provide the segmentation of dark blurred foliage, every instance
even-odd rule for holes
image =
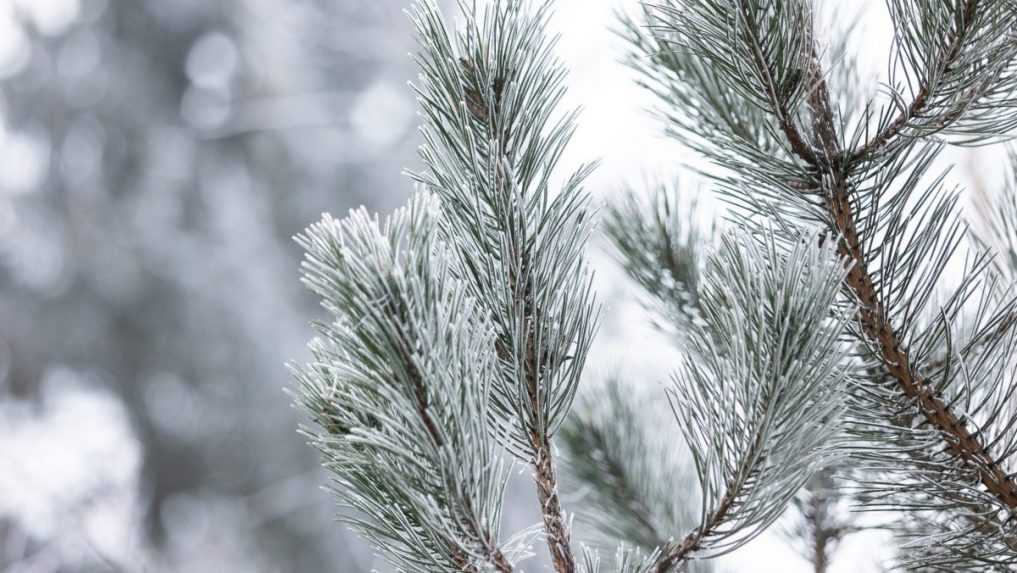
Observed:
[[[358,203],[385,210],[400,202],[411,187],[400,168],[412,164],[417,143],[412,95],[405,85],[412,75],[413,34],[401,0],[89,0],[57,2],[74,13],[66,25],[48,27],[33,16],[32,1],[13,0],[13,20],[24,36],[20,54],[9,57],[0,86],[7,154],[0,162],[0,252],[0,401],[39,402],[48,371],[64,368],[121,399],[141,449],[141,544],[164,569],[310,572],[367,570],[370,554],[334,524],[332,501],[317,488],[326,481],[312,451],[295,431],[298,419],[282,389],[290,384],[283,362],[302,355],[315,305],[295,279],[300,252],[289,238],[324,211],[340,214]],[[225,556],[189,556],[179,540],[198,520],[210,534],[227,537],[249,561],[230,563]],[[77,564],[70,558],[48,571],[137,569],[111,556]],[[16,523],[0,514],[0,568],[18,559],[8,551]]]

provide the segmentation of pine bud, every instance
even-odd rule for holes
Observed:
[[[781,84],[779,90],[779,96],[782,103],[787,103],[791,98],[801,82],[802,71],[796,68],[789,71],[788,75],[784,79]]]

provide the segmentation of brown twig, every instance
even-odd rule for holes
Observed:
[[[539,442],[535,446],[535,457],[534,466],[538,497],[542,512],[542,517],[545,528],[547,542],[555,570],[560,573],[572,573],[576,571],[576,563],[571,549],[570,534],[562,510],[558,493],[557,481],[549,444]]]
[[[561,506],[550,438],[547,434],[533,429],[529,436],[535,480],[547,542],[555,571],[559,573],[575,573],[577,568],[571,547],[569,529]],[[540,389],[543,374],[541,350],[533,327],[541,318],[533,300],[532,287],[528,279],[530,263],[525,250],[521,250],[523,257],[518,268],[514,268],[509,278],[514,297],[521,303],[521,314],[530,326],[525,331],[523,366],[525,382],[532,416],[540,418]],[[488,86],[478,86],[476,66],[469,59],[460,58],[467,82],[464,86],[465,104],[474,119],[494,130],[494,121],[501,111],[501,98],[507,80],[501,76],[494,78],[490,87],[493,97],[493,110],[482,93]],[[504,171],[504,163],[500,161],[496,164],[494,185],[499,192],[505,189],[507,176]],[[503,338],[495,344],[499,358],[505,360],[511,357],[511,343]],[[501,137],[508,137],[508,133],[502,130]],[[514,237],[518,241],[524,238]]]
[[[710,514],[705,523],[687,535],[681,542],[667,546],[662,551],[662,555],[653,568],[654,573],[667,573],[675,567],[689,559],[695,551],[701,547],[703,539],[715,530],[726,518],[734,502],[734,497],[728,492],[721,500],[716,510]]]
[[[918,372],[899,333],[890,320],[870,272],[857,226],[846,164],[832,161],[825,173],[832,187],[826,206],[833,223],[841,236],[837,252],[852,263],[845,282],[859,302],[858,317],[862,334],[869,343],[875,347],[876,357],[907,398],[913,400],[928,423],[939,430],[945,441],[946,449],[974,470],[983,486],[1008,508],[1017,511],[1017,481],[1007,474],[986,448],[979,433],[970,431],[965,420],[959,418],[937,394],[936,385]],[[840,153],[828,92],[818,58],[813,54],[810,76],[813,87],[808,94],[807,103],[812,113],[817,139],[828,158],[839,157]],[[821,166],[813,164],[817,177],[824,174]],[[972,0],[967,7],[973,7],[978,0]]]
[[[751,24],[751,15],[745,2],[739,2],[739,10],[744,26],[744,31],[754,65],[762,78],[767,95],[776,112],[778,122],[787,139],[793,153],[810,164],[816,164],[819,160],[800,132],[797,125],[794,121],[794,116],[787,105],[788,99],[778,85],[767,62],[754,28]]]
[[[826,573],[830,567],[832,555],[844,537],[861,529],[836,515],[836,496],[834,492],[837,487],[833,468],[828,467],[821,470],[810,480],[808,499],[803,502],[796,502],[802,515],[804,522],[801,532],[808,540],[807,557],[813,566],[814,573]]]
[[[904,129],[912,119],[920,115],[926,108],[933,93],[933,86],[924,83],[919,89],[910,105],[871,139],[847,155],[847,162],[852,163],[864,158],[886,145]],[[969,32],[980,0],[967,0],[957,29],[950,42],[950,46],[940,68],[934,76],[938,78],[948,71],[957,62],[964,42]],[[961,113],[957,112],[954,118],[958,117]]]
[[[559,573],[574,573],[577,569],[571,546],[569,529],[561,506],[550,440],[546,433],[534,431],[530,431],[530,440],[533,456],[534,475],[547,542],[555,571]],[[530,406],[535,416],[540,410],[539,387],[541,375],[539,349],[535,334],[530,328],[527,332],[525,348],[525,376]],[[534,321],[538,319],[532,305],[528,282],[523,297],[525,307],[529,312],[525,313],[529,320]]]

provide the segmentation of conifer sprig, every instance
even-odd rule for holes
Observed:
[[[701,216],[696,204],[682,205],[677,189],[659,184],[650,200],[640,199],[633,190],[626,192],[622,198],[612,203],[605,212],[603,224],[604,232],[613,245],[616,257],[626,272],[643,290],[647,304],[655,313],[662,330],[672,332],[679,340],[687,328],[696,321],[700,314],[698,306],[698,288],[706,251],[713,239],[713,230],[702,230],[697,219]]]
[[[451,251],[438,240],[438,202],[431,194],[419,194],[383,224],[360,208],[341,221],[326,216],[297,239],[308,253],[303,266],[305,284],[318,295],[333,320],[316,324],[319,336],[311,343],[312,363],[294,370],[299,383],[298,402],[316,423],[304,431],[322,454],[346,512],[342,517],[402,571],[512,571],[512,564],[497,543],[506,472],[488,428],[491,383],[496,371],[493,349],[494,329],[482,310],[450,272]]]
[[[848,163],[894,153],[897,148],[910,146],[909,140],[943,133],[956,137],[955,141],[971,144],[992,142],[1007,138],[1008,132],[1017,127],[1017,107],[1014,102],[1017,94],[1017,33],[1013,23],[1014,0],[952,0],[941,2],[914,0],[888,0],[887,4],[894,27],[896,39],[890,78],[886,85],[892,104],[881,110],[873,132],[846,155]]]
[[[640,550],[646,555],[665,545],[676,532],[692,529],[698,517],[691,502],[695,495],[695,476],[684,461],[687,451],[675,444],[681,437],[677,428],[668,428],[671,414],[663,400],[655,401],[653,394],[638,391],[629,383],[611,377],[602,387],[588,390],[577,404],[576,410],[562,429],[561,440],[566,456],[567,475],[580,493],[585,510],[579,517],[582,523],[589,523],[596,535],[590,538],[599,547],[614,547],[620,543]]]
[[[842,339],[849,315],[831,311],[847,270],[831,248],[816,248],[814,238],[805,236],[785,252],[771,233],[760,238],[725,236],[719,251],[709,264],[701,294],[705,325],[691,329],[688,351],[670,394],[672,409],[691,452],[702,496],[699,525],[684,537],[664,546],[653,570],[663,573],[695,559],[717,556],[736,549],[760,533],[782,514],[787,504],[814,473],[837,458],[848,381]]]
[[[559,497],[552,438],[570,410],[596,326],[598,312],[582,250],[590,231],[591,216],[582,183],[592,166],[583,166],[557,187],[552,180],[560,158],[574,130],[575,113],[558,114],[566,71],[553,55],[554,39],[545,33],[550,3],[513,0],[498,0],[481,9],[460,1],[464,24],[462,32],[449,32],[432,2],[421,3],[413,15],[422,47],[417,59],[423,73],[417,90],[424,119],[421,154],[425,169],[413,176],[448,205],[443,222],[444,233],[457,252],[456,273],[468,284],[472,295],[483,305],[495,328],[499,375],[494,387],[493,405],[502,422],[496,428],[512,453],[533,468],[550,551],[557,572],[574,572],[578,564],[572,550],[568,522]]]

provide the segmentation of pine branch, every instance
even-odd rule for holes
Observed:
[[[733,549],[754,535],[745,530],[760,531],[779,514],[787,500],[772,494],[767,505],[758,500],[746,501],[781,479],[763,469],[783,443],[772,438],[777,429],[748,420],[734,421],[738,412],[779,410],[779,390],[765,406],[751,401],[767,397],[741,397],[714,390],[710,396],[695,399],[699,387],[684,385],[672,395],[693,402],[680,411],[698,414],[678,414],[681,428],[714,436],[713,442],[690,442],[696,462],[708,466],[711,456],[725,456],[720,436],[739,435],[750,441],[724,464],[731,470],[719,491],[699,465],[704,496],[714,489],[714,499],[705,501],[701,524],[679,541],[663,543],[652,571],[664,572],[689,564],[690,560]],[[694,319],[682,323],[692,341],[691,361],[697,364],[719,361],[724,365],[713,366],[712,380],[737,379],[767,396],[771,382],[739,369],[742,362],[779,360],[766,351],[768,336],[755,330],[751,315],[764,307],[773,328],[786,322],[771,312],[784,287],[810,301],[817,292],[800,284],[790,288],[785,282],[820,274],[813,259],[803,262],[802,248],[811,243],[806,240],[786,259],[766,246],[745,245],[727,240],[703,289],[697,289]],[[601,530],[648,548],[660,542],[665,532],[685,529],[681,512],[672,513],[671,519],[659,519],[660,495],[646,482],[661,481],[657,474],[662,468],[647,468],[640,458],[658,458],[647,451],[647,440],[631,422],[638,408],[609,385],[607,394],[594,397],[599,407],[591,411],[585,408],[566,434],[572,465],[583,481],[598,494],[592,499],[604,518],[595,523]],[[703,282],[694,254],[698,247],[692,235],[682,244],[680,228],[688,227],[673,209],[680,202],[662,190],[648,210],[631,199],[611,211],[608,227],[626,269],[648,292],[666,304],[672,283]],[[836,271],[827,294],[836,297],[839,278],[845,274],[831,258],[828,268]],[[803,422],[802,427],[823,428],[835,424],[830,418]],[[601,437],[620,424],[625,437]],[[782,365],[759,369],[778,377]],[[718,283],[738,294],[717,295]],[[775,426],[785,422],[781,413],[773,413]],[[746,276],[755,277],[760,283],[743,284]],[[837,352],[825,352],[824,359],[836,360]],[[719,539],[729,538],[729,547],[721,549]],[[740,347],[743,352],[757,353],[752,359],[737,352]],[[821,343],[828,331],[809,342]],[[821,329],[823,320],[812,320],[814,326]],[[788,370],[783,376],[799,379]],[[822,313],[829,313],[828,307],[821,303]],[[747,482],[736,476],[754,476]],[[801,380],[821,380],[803,375]],[[787,333],[773,333],[776,340]],[[704,386],[707,375],[699,373]],[[681,264],[670,264],[678,256]],[[745,336],[736,343],[730,338]]]
[[[835,162],[827,167],[813,162],[818,186],[821,176],[829,187],[827,204],[828,214],[839,234],[838,254],[854,262],[845,282],[859,302],[858,318],[863,339],[874,351],[885,373],[895,380],[905,397],[913,402],[926,423],[937,430],[943,438],[943,446],[965,466],[970,466],[985,489],[1013,512],[1017,507],[1017,476],[1008,475],[997,457],[990,452],[978,429],[972,430],[967,416],[956,414],[953,405],[941,396],[942,386],[919,371],[935,371],[939,365],[949,373],[949,366],[933,363],[922,369],[913,362],[904,338],[889,317],[884,299],[870,273],[864,245],[857,229],[859,224],[850,181],[850,163]],[[840,158],[841,152],[829,97],[820,63],[813,50],[810,83],[812,87],[806,100],[813,119],[815,137],[827,158]],[[977,1],[968,1],[961,22],[970,22]],[[952,58],[960,48],[951,48]],[[1004,331],[1008,320],[996,332]],[[953,45],[960,46],[960,39]]]
[[[822,510],[818,500],[813,500],[813,504],[809,509],[807,515],[812,521],[813,545],[811,553],[811,559],[814,573],[827,573],[830,563],[833,548],[839,540],[840,531],[825,528],[820,521],[815,521],[818,517]]]
[[[884,303],[870,274],[857,229],[857,223],[845,169],[833,166],[826,174],[832,183],[831,196],[828,203],[829,215],[841,237],[838,243],[838,254],[854,262],[845,282],[860,302],[858,316],[862,331],[868,342],[875,347],[886,372],[896,380],[905,396],[916,401],[919,410],[929,423],[943,434],[946,448],[966,463],[975,467],[979,479],[986,489],[1012,510],[1017,510],[1017,477],[1007,475],[983,442],[938,394],[935,383],[920,375],[912,362],[901,336],[887,316]],[[812,88],[807,102],[813,114],[817,138],[822,144],[827,157],[838,157],[840,152],[829,98],[818,59],[814,57],[810,72]]]
[[[314,362],[294,372],[300,384],[298,402],[313,418],[319,428],[304,430],[322,454],[335,479],[337,497],[352,511],[343,518],[378,548],[399,571],[513,571],[512,565],[496,542],[505,474],[488,431],[488,397],[495,368],[493,328],[463,286],[449,275],[450,250],[437,239],[438,204],[432,196],[420,193],[382,225],[361,209],[339,222],[327,216],[297,238],[308,253],[303,266],[305,284],[320,296],[333,321],[316,325],[320,336],[310,344]]]
[[[740,492],[736,490],[730,490],[725,493],[720,502],[711,512],[701,526],[688,534],[680,543],[665,546],[662,552],[663,554],[654,565],[653,570],[657,573],[667,573],[673,570],[679,565],[683,564],[692,559],[694,554],[703,549],[705,539],[709,536],[715,534],[728,519],[735,498]],[[753,445],[758,447],[762,444],[757,442]]]
[[[1009,126],[1017,115],[1005,115],[1013,106],[999,100],[1015,90],[1013,13],[1006,2],[982,2],[970,20],[959,3],[923,3],[907,12],[904,1],[891,3],[903,52],[912,70],[928,62],[931,80],[942,59],[944,20],[949,15],[963,38],[960,57],[925,103],[926,114],[889,144],[864,160],[844,151],[842,121],[830,99],[810,23],[794,15],[811,12],[807,0],[790,0],[781,7],[757,0],[670,1],[650,9],[650,32],[632,32],[634,49],[661,63],[656,67],[637,65],[650,79],[644,82],[667,103],[691,110],[667,115],[672,133],[716,162],[723,170],[712,174],[722,195],[737,207],[736,221],[751,228],[761,216],[769,217],[788,241],[799,241],[798,225],[820,226],[836,238],[837,252],[851,262],[844,299],[859,302],[857,337],[872,358],[880,373],[859,389],[854,409],[882,417],[863,422],[860,437],[885,444],[881,454],[865,453],[884,464],[886,471],[909,475],[912,481],[877,483],[906,510],[908,497],[923,490],[942,510],[996,524],[992,533],[979,526],[965,538],[954,535],[944,547],[963,559],[1015,559],[1008,551],[1016,483],[1006,468],[1016,450],[1009,430],[1017,419],[1005,406],[1017,385],[1006,373],[1013,336],[1004,333],[1015,306],[1013,296],[1001,292],[984,253],[971,258],[961,282],[924,325],[921,313],[930,306],[937,283],[966,231],[956,215],[956,196],[938,192],[939,180],[919,194],[920,182],[941,147],[929,137],[940,131],[968,134],[970,143],[999,133],[991,122]],[[773,84],[762,68],[783,79],[803,69],[802,87],[786,102],[773,102]],[[971,336],[961,345],[953,338],[965,307],[976,306]],[[794,117],[798,132],[789,135],[782,118]],[[967,507],[991,507],[977,517],[965,513]],[[799,136],[807,142],[810,152],[795,152]],[[925,461],[914,453],[931,447],[935,454]],[[736,18],[724,18],[725,7],[733,8]],[[947,356],[946,364],[937,364],[935,356]]]
[[[792,93],[801,81],[802,70],[798,68],[789,68],[785,78],[778,83],[773,67],[767,62],[765,53],[766,47],[762,43],[755,24],[770,8],[739,1],[737,7],[740,17],[735,24],[744,36],[744,42],[750,49],[751,61],[760,80],[760,84],[769,101],[770,108],[774,111],[782,131],[793,153],[808,163],[813,164],[819,161],[813,150],[800,133],[789,105]],[[778,21],[785,19],[798,21],[803,24],[811,20],[811,6],[801,3],[789,2],[790,10],[798,9],[799,13],[790,16],[779,14],[773,16],[773,20]],[[811,32],[811,26],[802,25],[801,29]],[[805,42],[811,42],[811,37],[800,39]],[[791,86],[790,89],[782,86]]]
[[[845,163],[850,164],[870,159],[890,146],[908,130],[917,128],[926,136],[948,129],[969,113],[981,97],[989,100],[985,108],[1011,107],[990,97],[997,75],[1014,73],[1017,51],[1005,45],[1015,40],[1012,25],[1007,27],[1006,11],[1012,11],[1015,5],[991,0],[960,0],[918,7],[911,1],[894,0],[888,3],[898,29],[904,28],[914,32],[899,39],[906,51],[917,52],[906,59],[915,67],[919,67],[916,55],[927,58],[932,69],[915,71],[920,80],[911,102],[890,121],[885,123],[873,137],[846,155]],[[984,76],[971,71],[982,64],[979,60],[985,51],[996,56],[993,70],[988,75],[991,80],[980,85],[966,85],[966,78]],[[1002,29],[985,30],[978,20],[996,20]],[[998,122],[993,128],[995,133],[1005,133],[1007,125]],[[947,47],[940,57],[928,58],[928,52],[938,52],[942,45]],[[942,26],[942,20],[950,20],[950,25]],[[922,38],[922,32],[929,34],[931,38]],[[997,108],[992,115],[999,118]],[[902,101],[904,97],[896,96],[895,100]],[[1005,124],[1014,125],[1012,119]],[[936,106],[945,106],[941,111]]]
[[[555,42],[543,33],[551,4],[499,0],[478,13],[472,5],[460,3],[466,26],[461,33],[449,33],[431,2],[419,7],[414,15],[423,49],[417,60],[424,74],[417,90],[424,119],[422,155],[426,170],[413,176],[449,204],[442,230],[456,250],[458,261],[455,270],[486,309],[498,333],[495,345],[499,360],[499,375],[491,400],[501,422],[496,428],[510,451],[533,468],[549,548],[556,571],[575,572],[568,522],[560,504],[552,438],[570,410],[596,325],[597,312],[582,251],[589,233],[590,216],[581,183],[591,168],[582,166],[557,192],[550,190],[549,180],[574,129],[574,113],[556,119],[558,105],[564,93],[564,69],[551,53]]]
[[[849,162],[854,162],[870,155],[886,145],[892,139],[898,136],[912,118],[919,116],[926,108],[930,94],[934,91],[935,87],[928,84],[922,84],[912,102],[892,121],[881,129],[873,138],[851,153]],[[939,65],[938,73],[932,75],[936,78],[941,78],[957,60],[960,54],[963,43],[970,30],[978,0],[966,0],[960,14],[959,27],[952,31],[947,55]]]
[[[760,533],[781,515],[787,503],[818,468],[831,461],[835,454],[844,389],[843,355],[839,343],[846,317],[831,317],[830,310],[846,271],[828,249],[815,248],[815,241],[805,238],[788,252],[779,251],[772,234],[755,239],[725,239],[718,255],[711,263],[702,295],[705,323],[690,334],[690,349],[670,396],[673,410],[691,450],[703,496],[700,524],[682,539],[663,546],[652,571],[664,573],[695,559],[716,556],[736,549]]]
[[[812,566],[815,573],[826,573],[832,565],[834,553],[843,539],[850,534],[867,529],[872,529],[856,525],[855,515],[845,515],[846,507],[855,501],[841,483],[844,478],[843,470],[850,471],[847,464],[824,468],[813,476],[793,503],[798,515],[798,519],[793,527],[785,531],[785,536],[795,543],[803,556]]]

